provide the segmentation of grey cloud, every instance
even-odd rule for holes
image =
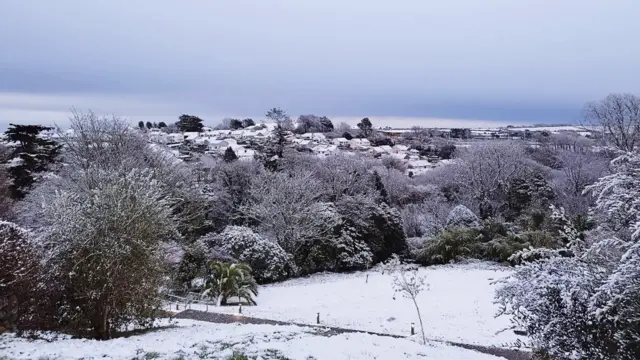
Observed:
[[[566,0],[557,2],[529,0],[451,0],[447,1],[403,0],[297,1],[291,0],[249,1],[96,0],[92,1],[69,0],[47,1],[4,1],[0,15],[0,92],[16,93],[104,95],[126,97],[148,96],[160,103],[170,102],[188,112],[243,114],[261,114],[269,106],[282,106],[293,113],[313,112],[339,116],[431,116],[513,121],[570,121],[578,115],[582,103],[614,91],[640,91],[640,74],[636,71],[640,50],[634,43],[639,29],[640,2],[632,0]]]

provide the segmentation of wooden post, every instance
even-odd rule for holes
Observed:
[[[316,320],[317,324],[320,324],[320,314],[318,311]]]
[[[206,304],[206,312],[208,312],[208,301]]]
[[[415,327],[413,321],[411,324],[411,335],[415,335]]]
[[[239,314],[242,314],[242,303],[239,303]]]
[[[179,310],[179,304],[177,301],[176,306],[176,310]]]
[[[367,274],[366,277],[366,283],[368,283],[369,274]]]

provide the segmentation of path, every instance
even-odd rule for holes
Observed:
[[[231,323],[254,324],[279,325],[292,325],[304,327],[319,327],[323,329],[328,329],[332,334],[351,333],[363,333],[373,335],[400,338],[405,336],[388,334],[359,330],[319,325],[313,325],[249,317],[244,316],[192,310],[185,310],[175,315],[174,318],[196,320],[217,323]],[[491,355],[502,357],[508,360],[531,360],[530,353],[517,350],[483,346],[479,345],[466,344],[448,341],[445,343],[455,346]]]

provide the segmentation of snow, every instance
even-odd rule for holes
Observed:
[[[411,322],[415,323],[417,332],[419,323],[413,303],[399,295],[394,296],[391,276],[372,270],[348,274],[321,274],[260,287],[256,306],[243,307],[243,315],[306,324],[315,324],[316,314],[320,313],[321,323],[325,325],[399,335],[409,335]],[[499,332],[511,325],[506,317],[495,318],[498,308],[493,302],[495,286],[491,283],[510,274],[509,268],[477,262],[472,263],[419,268],[419,275],[425,275],[429,289],[420,293],[417,299],[423,317],[426,338],[473,344],[503,346],[520,338],[511,331]],[[234,307],[209,308],[209,311],[235,313],[238,309]],[[206,306],[193,304],[190,308],[204,311]]]
[[[321,330],[295,326],[217,324],[187,320],[177,320],[174,327],[155,330],[145,334],[102,341],[82,339],[73,339],[67,336],[61,336],[54,340],[29,340],[8,335],[0,335],[0,353],[10,359],[103,359],[108,360],[153,359],[174,359],[180,357],[184,359],[224,359],[236,351],[241,351],[250,356],[262,356],[257,359],[275,359],[279,355],[294,360],[314,359],[319,360],[358,360],[435,359],[462,360],[496,360],[500,358],[439,343],[431,343],[425,346],[410,340],[356,333],[335,335],[330,336]]]

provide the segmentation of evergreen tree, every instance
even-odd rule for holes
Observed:
[[[361,131],[362,136],[366,138],[368,138],[371,134],[372,136],[373,128],[372,124],[369,118],[364,117],[361,121],[361,122],[357,124],[357,126]]]
[[[342,134],[342,138],[343,137],[348,140],[352,140],[353,138],[353,137],[349,132],[345,132]]]
[[[151,125],[153,125],[153,128],[158,128],[158,123],[155,122]]]
[[[283,110],[279,108],[272,108],[266,113],[266,117],[274,122],[276,125],[275,129],[273,130],[273,134],[275,139],[275,143],[274,152],[279,158],[283,158],[283,151],[287,141],[286,137],[289,133],[293,127],[292,121],[288,114]]]
[[[243,122],[237,119],[231,119],[230,122],[230,128],[234,130],[238,129],[242,129],[243,127]]]
[[[166,123],[161,121],[161,122],[158,123],[158,128],[165,128],[167,127]]]
[[[379,174],[376,170],[373,174],[374,180],[374,185],[375,189],[379,192],[381,201],[386,204],[388,204],[388,194],[386,190]]]
[[[13,149],[11,164],[9,167],[9,175],[14,182],[10,185],[11,196],[15,199],[22,199],[27,193],[30,188],[38,179],[38,174],[49,170],[49,166],[55,162],[59,154],[61,146],[54,141],[48,140],[40,136],[40,132],[52,130],[52,128],[38,125],[20,125],[10,124],[9,129],[5,133],[8,141],[16,142],[17,146]]]
[[[242,127],[247,128],[245,127],[255,126],[255,124],[254,120],[250,118],[245,118],[247,119],[242,120]]]
[[[328,117],[324,116],[323,116],[319,119],[319,123],[323,132],[330,132],[334,130],[334,126],[332,122]]]
[[[181,132],[201,132],[204,126],[202,119],[196,116],[184,114],[179,117],[179,121],[175,124]]]
[[[153,127],[152,123],[148,121],[147,123],[146,121],[146,125],[147,129],[151,129]]]
[[[231,147],[228,147],[225,152],[223,158],[224,161],[228,163],[232,162],[238,159],[237,155],[235,153]]]
[[[145,127],[145,125],[143,121],[139,121],[138,124],[139,128],[143,130]]]

